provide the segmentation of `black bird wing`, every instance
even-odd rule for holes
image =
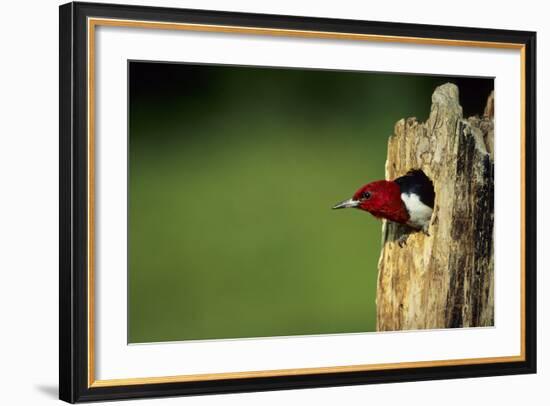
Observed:
[[[393,180],[400,186],[401,193],[418,195],[422,202],[433,209],[434,206],[435,194],[432,181],[427,177],[423,171],[419,170],[410,170],[407,174]]]

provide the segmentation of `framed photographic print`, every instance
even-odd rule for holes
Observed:
[[[535,33],[530,32],[69,2],[60,7],[60,396],[68,402],[298,388],[528,373],[536,372],[536,310]]]

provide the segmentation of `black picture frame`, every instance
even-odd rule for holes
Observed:
[[[241,392],[442,379],[536,373],[536,36],[535,32],[425,25],[257,14],[74,2],[60,6],[60,104],[59,108],[60,134],[60,287],[59,398],[70,403],[76,402],[150,397]],[[523,46],[525,61],[524,100],[525,158],[524,177],[525,203],[524,307],[525,358],[521,361],[480,364],[422,367],[367,371],[310,374],[184,382],[136,384],[132,385],[94,387],[89,384],[88,321],[88,280],[86,276],[88,260],[88,232],[87,213],[89,201],[87,185],[87,126],[88,122],[87,93],[87,21],[89,17],[217,25],[405,37],[518,44]]]

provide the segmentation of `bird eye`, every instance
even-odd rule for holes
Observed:
[[[366,200],[370,199],[371,195],[370,192],[366,191],[362,193],[361,198],[365,200]]]

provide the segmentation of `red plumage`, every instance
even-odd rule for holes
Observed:
[[[363,186],[354,193],[353,199],[360,202],[357,208],[368,212],[378,218],[383,218],[398,223],[407,224],[409,217],[408,211],[401,198],[401,192],[400,187],[396,182],[392,181],[381,180],[372,182]]]

